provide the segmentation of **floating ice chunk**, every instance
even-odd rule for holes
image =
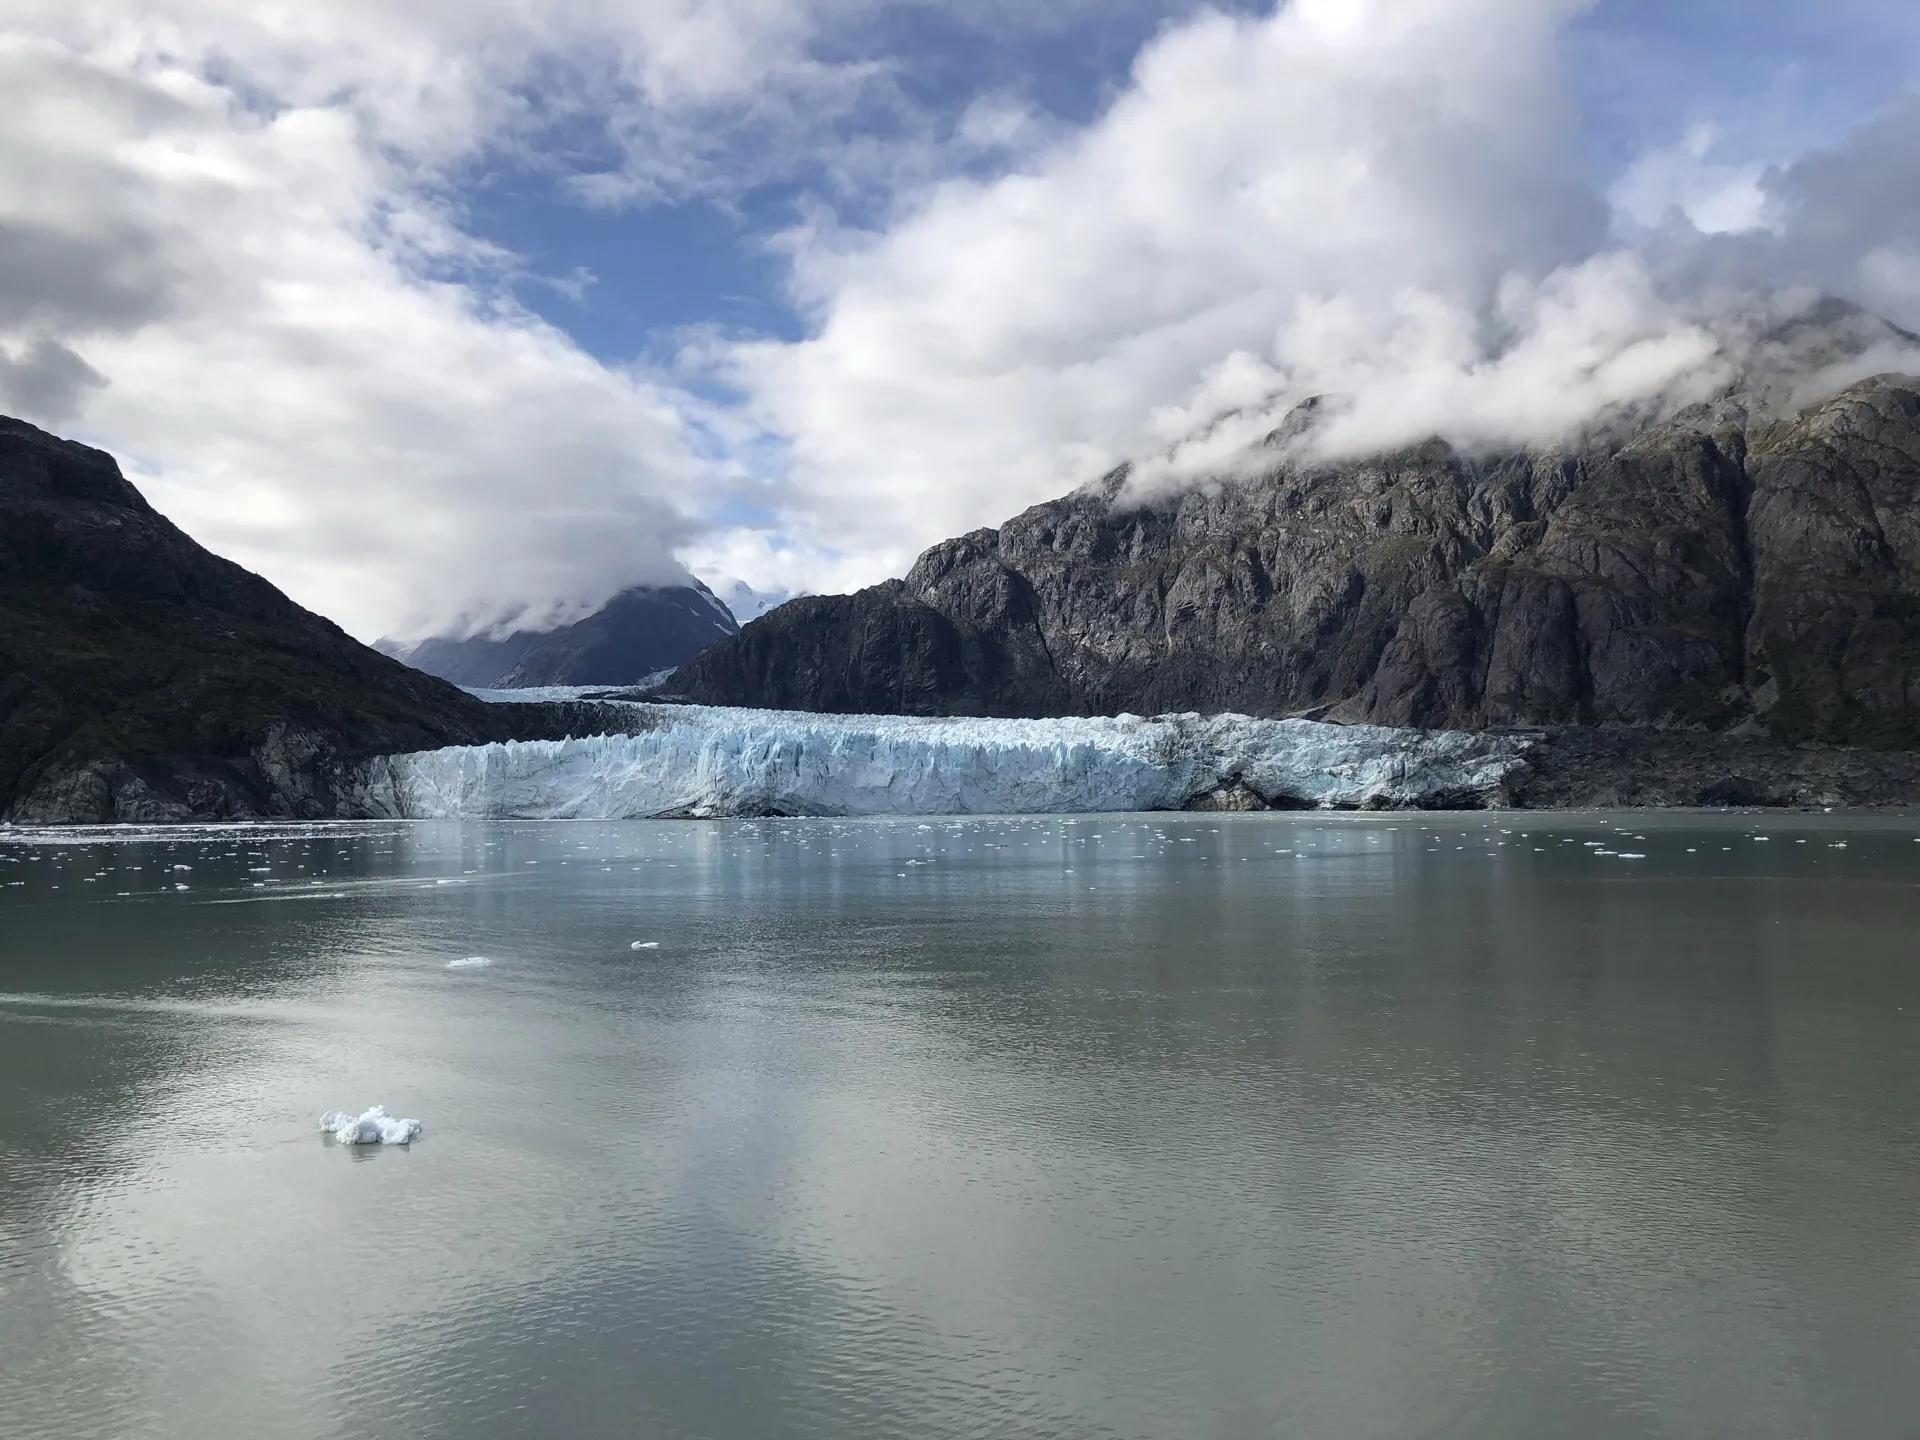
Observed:
[[[406,1145],[420,1134],[421,1126],[419,1120],[387,1116],[383,1106],[375,1105],[356,1117],[341,1111],[327,1111],[320,1119],[320,1129],[342,1144],[389,1144]]]
[[[463,969],[484,967],[491,964],[491,958],[484,956],[475,955],[447,961],[446,969]]]
[[[658,949],[660,941],[635,941],[630,943],[630,949],[634,951]]]

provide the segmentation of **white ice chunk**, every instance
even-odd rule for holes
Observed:
[[[446,969],[464,969],[485,967],[492,963],[489,957],[476,955],[447,961]]]
[[[389,1117],[383,1107],[375,1105],[356,1117],[342,1111],[328,1111],[320,1118],[320,1128],[341,1144],[386,1144],[407,1145],[422,1132],[420,1123],[417,1119]]]
[[[659,942],[655,941],[635,941],[630,943],[630,949],[635,951],[650,950],[659,948]]]

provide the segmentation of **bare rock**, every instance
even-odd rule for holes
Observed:
[[[108,455],[0,416],[0,817],[25,822],[317,817],[341,813],[343,770],[372,756],[446,745],[620,728],[620,716],[601,707],[491,706],[358,643],[330,622],[299,607],[261,577],[208,552],[152,509]]]
[[[1563,449],[1470,456],[1436,442],[1354,464],[1310,465],[1281,460],[1258,478],[1196,488],[1154,505],[1128,501],[1124,473],[925,552],[905,578],[848,596],[810,598],[781,606],[680,670],[672,688],[698,701],[814,710],[1017,716],[1228,711],[1420,727],[1603,726],[1728,732],[1745,724],[1782,740],[1920,747],[1920,381],[1880,376],[1779,424],[1736,395],[1640,432]]]

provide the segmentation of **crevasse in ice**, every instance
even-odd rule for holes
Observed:
[[[1523,764],[1524,738],[1197,714],[1020,720],[846,716],[675,705],[635,705],[652,727],[644,733],[458,747],[386,757],[362,767],[356,799],[363,814],[412,818],[637,818],[658,816],[1003,814],[1177,809],[1218,789],[1242,788],[1270,803],[1312,806],[1419,806],[1473,799],[1497,803],[1502,785]]]

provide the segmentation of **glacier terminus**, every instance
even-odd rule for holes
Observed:
[[[1198,714],[1041,719],[923,719],[633,703],[638,733],[458,746],[384,757],[361,767],[355,808],[363,815],[412,818],[589,819],[676,817],[1023,814],[1220,808],[1475,808],[1503,803],[1505,783],[1525,765],[1525,737]]]

